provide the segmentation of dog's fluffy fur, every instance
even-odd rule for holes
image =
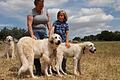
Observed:
[[[42,58],[44,60],[45,64],[45,75],[48,76],[49,76],[48,71],[48,65],[52,64],[51,63],[51,61],[50,57],[53,53],[53,50],[56,49],[61,42],[61,37],[59,35],[55,34],[53,34],[49,39],[37,40],[34,39],[30,37],[25,37],[21,38],[17,44],[18,52],[20,60],[22,65],[18,72],[18,77],[22,72],[26,72],[28,69],[30,73],[33,78],[35,78],[34,74],[33,73],[33,66],[34,58]]]
[[[14,45],[15,47],[14,41],[12,36],[7,36],[5,40],[5,51],[4,55],[7,59],[10,58],[14,58],[15,56],[14,52],[15,50]]]
[[[60,70],[64,75],[68,75],[62,70],[62,61],[63,57],[67,58],[68,57],[72,57],[73,58],[74,72],[75,75],[78,75],[81,74],[80,65],[80,61],[82,54],[82,52],[88,51],[92,53],[94,53],[96,50],[96,48],[95,48],[93,43],[91,42],[83,42],[85,43],[73,44],[71,42],[70,47],[71,48],[66,48],[65,43],[63,43],[58,46],[56,55],[57,59],[57,63],[55,67],[59,76],[62,76],[59,71]],[[79,74],[78,73],[79,71]]]

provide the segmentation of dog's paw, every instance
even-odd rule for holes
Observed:
[[[79,76],[79,74],[78,73],[74,73],[75,76]]]
[[[46,76],[48,77],[53,75],[47,74]]]
[[[38,77],[36,76],[31,77],[34,79],[38,79]]]
[[[65,75],[67,75],[67,73],[62,73]]]
[[[57,76],[61,77],[64,76],[60,74]]]

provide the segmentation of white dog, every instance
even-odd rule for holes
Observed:
[[[70,47],[71,48],[66,48],[65,44],[63,43],[62,43],[58,46],[57,51],[56,58],[57,56],[57,62],[55,67],[59,76],[62,76],[59,71],[60,70],[64,75],[68,75],[62,70],[62,61],[63,57],[67,58],[68,57],[72,57],[73,58],[74,72],[75,75],[78,75],[81,74],[80,65],[80,60],[82,55],[86,50],[92,53],[94,53],[96,50],[96,48],[95,48],[93,43],[91,42],[83,42],[85,43],[76,44],[72,44],[71,42]],[[79,71],[79,74],[78,73]]]
[[[12,36],[7,36],[5,40],[5,52],[4,56],[8,59],[8,58],[12,58],[15,57],[14,50],[15,52],[14,48],[15,44],[14,46],[14,41]]]
[[[50,57],[53,53],[53,50],[56,49],[61,42],[61,37],[57,34],[53,34],[49,39],[37,40],[34,39],[30,37],[25,37],[21,38],[17,44],[18,51],[21,63],[22,63],[22,65],[18,72],[18,77],[22,72],[26,72],[24,71],[29,70],[32,77],[33,78],[35,78],[33,72],[33,68],[34,58],[43,58],[43,59],[45,63],[45,75],[48,76],[49,76],[48,71],[48,67],[51,63]]]

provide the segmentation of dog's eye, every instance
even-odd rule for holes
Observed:
[[[92,45],[89,46],[92,47]]]

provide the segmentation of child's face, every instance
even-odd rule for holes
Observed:
[[[62,22],[64,21],[64,14],[65,13],[61,12],[58,17],[58,20]]]

